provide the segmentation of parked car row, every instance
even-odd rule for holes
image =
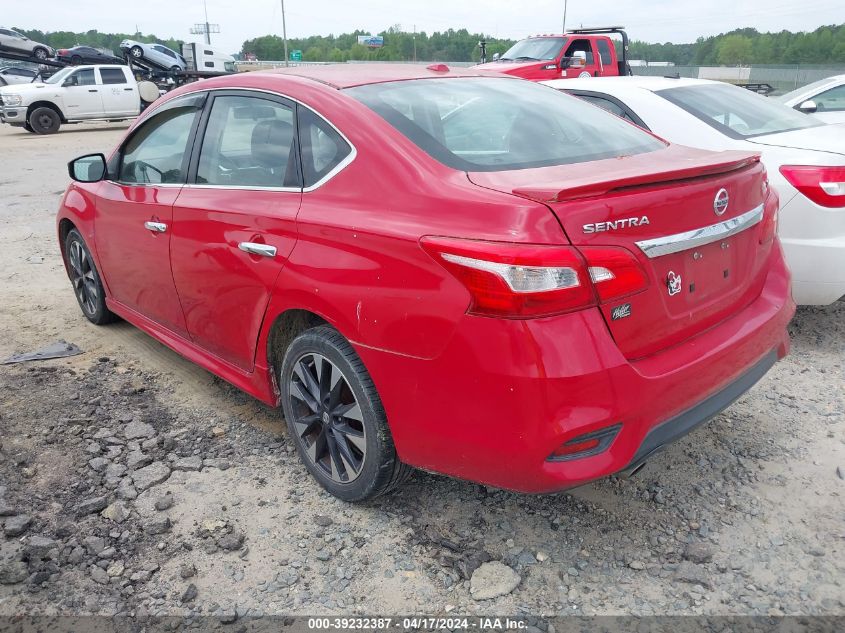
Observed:
[[[399,485],[415,467],[519,491],[548,493],[622,471],[633,472],[662,447],[710,419],[753,386],[790,347],[786,326],[794,313],[789,274],[778,238],[779,196],[754,144],[717,152],[675,144],[556,88],[480,70],[393,64],[324,66],[214,78],[176,88],[145,111],[112,152],[78,158],[68,166],[72,181],[56,217],[61,251],[82,314],[99,326],[121,317],[202,366],[282,412],[305,468],[331,493],[349,502],[372,498]]]

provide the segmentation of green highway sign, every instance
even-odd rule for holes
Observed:
[[[289,55],[290,61],[298,61],[296,62],[302,61],[302,51],[300,50],[292,50]]]

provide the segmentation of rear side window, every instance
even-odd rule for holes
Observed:
[[[151,184],[178,183],[184,182],[184,171],[188,140],[198,111],[195,107],[174,107],[152,117],[132,136],[123,148],[119,172],[119,180],[124,183]]]
[[[283,104],[263,98],[236,96],[217,96],[214,101],[202,144],[197,172],[197,183],[235,187],[298,187],[298,173],[294,151],[294,131],[293,110]]]
[[[101,77],[103,84],[125,84],[127,81],[123,70],[114,68],[101,68],[100,71]]]
[[[612,65],[613,61],[612,57],[611,50],[608,40],[603,39],[599,39],[597,42],[597,46],[601,61],[603,65]]]
[[[301,137],[300,143],[302,152],[302,158],[304,181],[306,187],[314,186],[326,177],[346,159],[351,153],[351,147],[335,129],[323,119],[307,108],[301,107],[299,111],[299,125]]]
[[[443,78],[374,84],[347,89],[347,93],[368,106],[434,158],[452,168],[467,171],[500,171],[578,163],[655,151],[666,146],[663,142],[608,113],[549,87],[521,80],[500,78]]]

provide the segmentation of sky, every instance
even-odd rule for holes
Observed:
[[[375,33],[394,25],[430,32],[462,28],[503,38],[518,39],[534,33],[559,32],[562,27],[564,0],[535,0],[528,2],[505,0],[361,0],[354,2],[335,0],[284,0],[288,37],[336,34],[360,29]],[[822,25],[845,23],[845,0],[607,0],[603,2],[574,1],[568,3],[567,27],[624,25],[631,38],[651,42],[693,42],[696,38],[751,26],[761,31],[812,30]],[[25,2],[6,2],[0,15],[0,25],[25,29],[115,32],[132,33],[136,31],[198,42],[202,37],[188,33],[193,23],[205,22],[203,0],[145,0],[141,3],[94,0],[41,0],[38,12]],[[221,34],[212,35],[212,44],[226,52],[238,52],[245,40],[272,33],[282,35],[281,0],[207,0],[208,22],[220,24]]]

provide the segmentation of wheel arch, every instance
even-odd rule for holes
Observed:
[[[278,395],[277,374],[287,349],[296,336],[309,329],[323,325],[333,326],[329,321],[316,313],[306,309],[296,308],[289,308],[277,314],[270,323],[266,338],[266,354],[268,369],[274,389]]]
[[[31,104],[27,108],[26,120],[28,121],[33,111],[40,107],[46,107],[55,111],[58,115],[62,124],[67,123],[67,120],[60,108],[53,102],[41,100],[43,101],[37,101]]]

